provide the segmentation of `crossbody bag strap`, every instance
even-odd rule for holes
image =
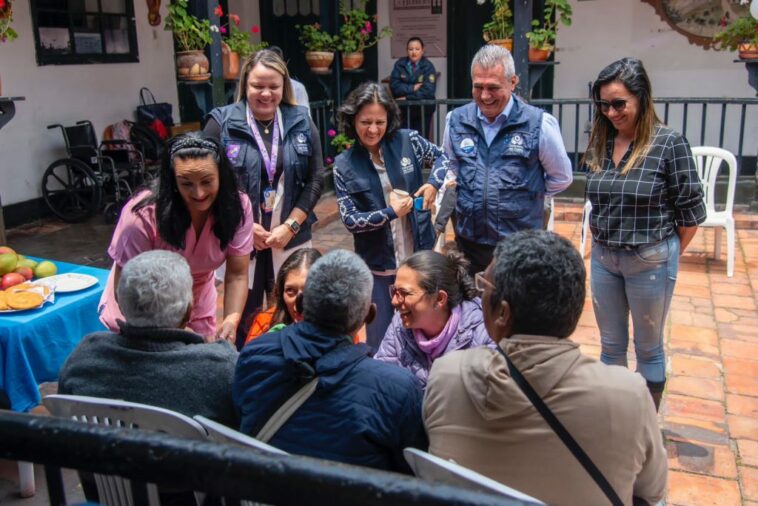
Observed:
[[[255,437],[255,439],[267,443],[276,433],[281,427],[308,399],[316,390],[318,382],[318,377],[316,377],[302,387],[279,408],[269,419]]]
[[[591,477],[614,506],[623,506],[623,503],[613,488],[601,472],[590,458],[557,418],[515,366],[503,350],[497,345],[497,350],[505,357],[511,376],[533,405]]]

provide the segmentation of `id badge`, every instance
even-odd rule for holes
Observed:
[[[272,187],[268,187],[264,189],[262,207],[264,212],[268,213],[273,211],[276,197],[276,192]]]

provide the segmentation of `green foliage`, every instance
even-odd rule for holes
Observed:
[[[740,44],[758,44],[758,20],[749,15],[740,17],[730,23],[722,30],[714,36],[714,48],[718,50],[729,50],[733,51],[737,50]]]
[[[168,15],[166,16],[164,29],[168,31],[172,31],[180,51],[202,50],[212,42],[210,20],[201,20],[189,13],[187,0],[174,0],[168,7]]]
[[[299,32],[299,39],[307,51],[312,51],[333,52],[337,49],[338,37],[330,34],[323,30],[318,22],[310,25],[297,25],[296,27]]]
[[[259,43],[255,44],[251,42],[249,33],[238,29],[235,23],[230,23],[228,36],[224,38],[224,42],[229,46],[230,50],[237,53],[243,59],[260,50],[268,46],[267,42],[263,41]]]
[[[337,154],[338,154],[352,147],[355,141],[354,139],[351,139],[343,133],[339,133],[331,140],[330,144],[334,147]]]
[[[491,0],[493,8],[491,20],[483,25],[483,40],[488,41],[499,39],[507,39],[512,37],[514,29],[513,24],[513,13],[510,7],[510,0]]]
[[[8,0],[5,2],[0,2],[0,43],[8,41],[12,41],[18,37],[17,32],[10,26],[13,20],[12,2]]]
[[[365,0],[361,4],[357,9],[348,9],[344,1],[340,0],[340,10],[343,20],[340,30],[338,48],[342,53],[361,52],[378,43],[378,41],[392,34],[392,29],[386,26],[377,32],[376,20],[375,15],[373,18],[365,12]]]
[[[551,48],[555,44],[556,34],[559,24],[567,26],[571,25],[572,8],[567,0],[545,0],[545,6],[543,14],[544,20],[542,23],[538,20],[532,20],[531,24],[534,28],[532,31],[525,33],[531,47],[538,48]]]

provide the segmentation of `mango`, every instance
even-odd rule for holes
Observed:
[[[57,266],[53,262],[47,261],[43,261],[38,264],[34,270],[34,275],[39,278],[49,277],[55,275],[57,272]]]
[[[6,274],[14,271],[17,265],[17,255],[14,253],[2,253],[0,256],[0,277]]]

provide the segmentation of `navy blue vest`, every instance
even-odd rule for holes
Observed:
[[[390,205],[385,200],[381,182],[368,153],[357,141],[353,148],[342,153],[335,159],[335,164],[343,178],[347,192],[359,212],[366,212],[384,209]],[[383,140],[381,146],[388,177],[394,189],[401,189],[413,194],[424,184],[422,173],[421,161],[416,159],[411,144],[408,130],[397,130],[391,141]],[[385,271],[397,268],[390,222],[380,229],[353,234],[355,251],[367,264],[371,270]],[[414,238],[414,251],[433,248],[435,236],[429,211],[414,210],[407,215],[411,224]]]
[[[214,109],[208,114],[221,126],[220,140],[225,147],[227,155],[237,175],[240,186],[250,198],[256,223],[260,223],[260,181],[262,157],[248,125],[246,113],[246,101],[241,101],[234,104]],[[306,184],[310,168],[309,159],[312,154],[310,123],[307,108],[280,104],[283,124],[281,157],[284,174],[284,193],[282,207],[282,219],[286,219],[292,211]],[[286,246],[285,250],[299,245],[311,239],[311,224],[317,220],[312,210],[298,233]]]
[[[452,148],[459,165],[457,182],[456,233],[466,239],[482,244],[494,246],[504,236],[523,229],[541,229],[543,225],[543,211],[545,186],[544,171],[539,161],[539,141],[543,110],[526,104],[513,94],[514,105],[506,120],[488,147],[477,113],[477,105],[473,102],[455,110],[451,113],[449,128]]]

